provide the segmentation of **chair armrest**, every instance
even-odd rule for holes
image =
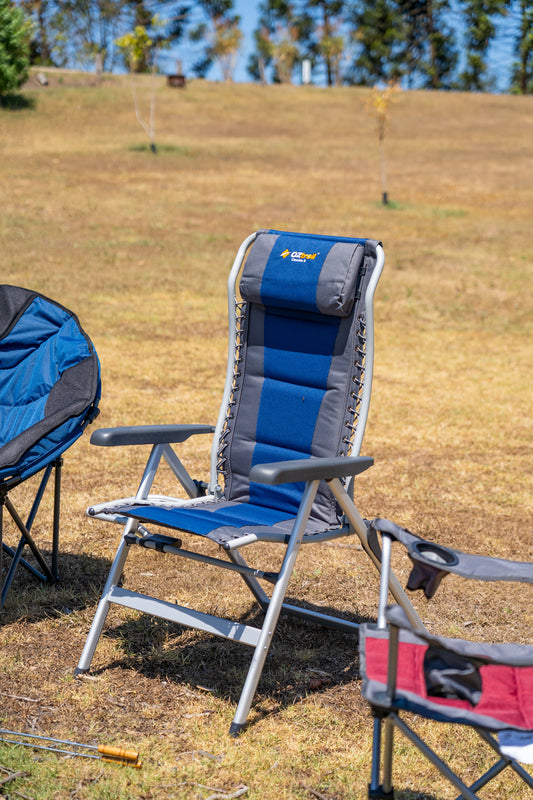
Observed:
[[[202,424],[183,424],[181,425],[156,425],[134,426],[98,429],[91,434],[90,443],[94,445],[110,447],[116,446],[133,445],[182,443],[194,434],[214,433],[214,426]]]
[[[360,456],[356,457],[347,457],[342,456],[334,458],[313,458],[257,464],[250,471],[250,480],[263,484],[276,485],[291,482],[297,482],[324,479],[328,480],[356,475],[364,471],[373,465],[373,458]]]
[[[376,519],[371,522],[369,533],[369,542],[374,550],[377,531],[389,536],[404,545],[414,565],[407,586],[409,590],[423,589],[428,599],[432,597],[444,576],[450,572],[469,579],[489,581],[507,581],[533,583],[533,563],[513,561],[487,556],[469,554],[425,540],[389,520],[383,519]]]

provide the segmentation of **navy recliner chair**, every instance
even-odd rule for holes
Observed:
[[[34,291],[10,285],[0,285],[0,573],[2,577],[0,609],[4,603],[18,565],[23,566],[42,582],[52,582],[58,579],[58,550],[62,455],[81,435],[86,427],[97,415],[101,388],[99,361],[93,345],[74,314],[59,304]],[[54,476],[54,505],[51,556],[47,559],[37,545],[31,530],[52,472]],[[9,494],[13,489],[39,473],[41,477],[26,523],[21,518]],[[5,542],[3,511],[4,507],[12,518],[19,535],[18,543],[13,548]],[[33,557],[31,561],[23,556],[29,551]],[[4,576],[3,556],[7,556]]]
[[[286,602],[286,593],[300,547],[356,534],[378,570],[379,560],[367,544],[367,526],[352,501],[352,479],[372,465],[372,458],[359,456],[370,400],[373,358],[373,298],[384,260],[381,244],[373,240],[341,238],[262,230],[248,237],[241,245],[229,277],[230,342],[226,382],[218,425],[170,425],[96,430],[90,440],[98,446],[151,445],[148,463],[135,496],[90,507],[89,516],[125,524],[124,532],[78,666],[78,673],[88,670],[109,609],[114,603],[249,645],[254,653],[230,732],[236,736],[244,727],[280,612],[346,631],[358,630],[356,623]],[[130,548],[143,547],[239,573],[264,613],[263,625],[256,627],[132,591],[119,583]],[[194,435],[214,433],[209,484],[191,479],[171,446]],[[162,457],[167,461],[189,496],[187,500],[151,494],[155,474]],[[259,569],[249,566],[241,553],[259,542],[277,542],[282,550],[282,562]],[[173,528],[190,541],[197,535],[220,546],[228,559],[217,558],[182,547],[181,539],[167,535]],[[395,577],[391,575],[391,590],[415,625],[422,625]],[[152,526],[163,527],[167,534],[152,532]],[[221,584],[221,605],[225,587]]]

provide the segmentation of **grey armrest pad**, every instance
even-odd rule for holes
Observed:
[[[373,458],[361,456],[357,457],[315,458],[258,464],[250,470],[250,480],[260,483],[274,485],[291,482],[297,482],[313,480],[340,478],[357,475],[373,465]]]
[[[512,581],[528,583],[533,583],[533,563],[514,561],[487,556],[470,554],[422,539],[406,529],[387,519],[374,519],[371,524],[369,534],[369,541],[372,546],[376,531],[388,534],[404,545],[413,561],[423,565],[429,570],[436,572],[443,572],[454,573],[466,578],[490,581]]]
[[[184,441],[194,434],[213,433],[215,429],[214,426],[202,424],[184,424],[182,425],[152,425],[110,428],[99,429],[93,432],[90,440],[91,444],[109,447],[113,446],[174,443],[179,443]]]

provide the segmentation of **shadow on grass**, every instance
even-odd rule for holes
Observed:
[[[143,615],[107,631],[105,635],[120,641],[125,657],[108,665],[103,670],[117,668],[135,670],[146,677],[163,679],[170,683],[187,684],[194,689],[201,688],[234,704],[238,702],[253,654],[251,647],[185,628],[177,624]],[[254,710],[261,716],[302,700],[308,695],[353,682],[359,672],[357,635],[331,630],[283,615],[278,623],[266,661],[254,702]],[[237,621],[256,627],[263,623],[263,614],[254,604]],[[320,607],[313,610],[326,614],[334,614],[336,609]],[[368,620],[345,614],[345,618],[352,622],[362,623]]]
[[[59,553],[59,580],[53,584],[42,583],[19,564],[0,616],[0,623],[9,624],[23,618],[25,622],[35,622],[48,618],[54,618],[97,604],[110,563],[108,559],[85,555],[63,553]],[[2,577],[2,584],[5,577],[5,568],[10,566],[10,558],[4,555],[4,573]],[[50,563],[50,553],[43,549],[42,554],[47,562]]]
[[[13,111],[31,109],[36,109],[36,102],[34,98],[30,98],[20,94],[10,94],[8,95],[0,96],[0,109]]]
[[[155,144],[155,151],[149,143],[145,143],[143,144],[135,145],[128,148],[130,152],[149,153],[156,156],[159,155],[179,155],[189,157],[195,156],[194,150],[188,147],[164,144]]]

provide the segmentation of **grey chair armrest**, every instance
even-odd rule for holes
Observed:
[[[180,425],[156,425],[134,426],[98,429],[92,433],[90,440],[91,444],[108,447],[130,445],[161,444],[180,443],[185,441],[191,436],[196,434],[213,433],[215,429],[213,425],[197,424],[184,424]]]
[[[469,554],[425,540],[387,519],[374,519],[370,525],[369,538],[370,545],[374,550],[377,531],[390,536],[405,546],[414,565],[407,586],[409,590],[423,589],[429,600],[433,596],[443,577],[450,572],[469,579],[489,581],[507,581],[533,583],[533,564],[529,562],[519,562],[487,556]]]
[[[315,458],[257,464],[250,471],[250,480],[260,483],[274,485],[291,482],[297,482],[324,479],[342,478],[359,474],[373,465],[373,458],[369,457],[358,456],[357,457]]]

